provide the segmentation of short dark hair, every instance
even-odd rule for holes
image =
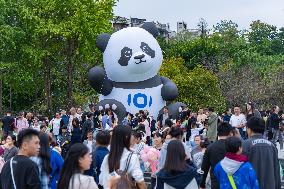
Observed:
[[[234,107],[240,107],[238,108],[242,107],[238,104],[235,104]]]
[[[213,112],[214,112],[214,107],[210,107],[209,106],[208,111]]]
[[[100,145],[109,145],[110,141],[110,133],[107,131],[99,131],[96,136],[96,143]]]
[[[142,133],[141,132],[143,131],[140,131],[136,132],[132,133],[132,134],[134,137],[134,138],[142,140]]]
[[[217,135],[220,136],[229,136],[229,135],[234,128],[227,122],[222,122],[218,125],[217,130]]]
[[[168,127],[172,127],[173,123],[171,119],[167,118],[165,121],[165,125],[170,126]]]
[[[93,114],[92,112],[88,112],[87,115],[88,118],[90,118],[94,115]]]
[[[24,141],[26,141],[31,140],[33,136],[39,136],[39,132],[36,130],[29,128],[24,130],[23,130],[19,132],[18,137],[18,144],[19,148],[21,148]]]
[[[177,127],[171,127],[171,131],[170,129],[169,134],[171,137],[178,138],[179,138],[183,136],[183,132],[181,128]]]
[[[242,146],[242,142],[240,138],[236,137],[228,137],[225,141],[225,146],[226,152],[232,153],[236,153],[238,152],[240,147]]]
[[[265,130],[265,121],[262,119],[254,116],[249,119],[248,120],[246,124],[247,128],[249,128],[252,132],[256,133],[260,133],[263,134]]]

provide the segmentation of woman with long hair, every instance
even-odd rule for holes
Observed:
[[[57,188],[62,189],[98,189],[98,187],[94,180],[94,178],[90,176],[83,175],[84,171],[90,169],[90,166],[92,161],[90,153],[88,147],[81,143],[77,143],[73,145],[72,145],[66,157],[65,162],[62,169],[58,183]]]
[[[246,112],[245,110],[246,116],[246,120],[247,120],[252,117],[254,116],[257,117],[261,118],[261,116],[260,112],[256,109],[255,110],[254,103],[250,102],[249,102],[247,103],[246,104]]]
[[[99,182],[105,189],[109,189],[109,183],[111,179],[111,175],[116,173],[120,171],[124,171],[131,177],[135,180],[136,186],[140,189],[147,189],[144,180],[143,173],[140,167],[139,159],[138,155],[133,153],[130,149],[131,127],[129,126],[117,125],[113,130],[112,138],[110,147],[110,151],[109,155],[106,155],[101,166],[101,173],[99,177]]]
[[[179,140],[172,140],[168,145],[166,159],[164,167],[157,173],[157,183],[156,188],[159,189],[181,188],[188,189],[193,189],[198,188],[197,181],[196,182],[197,173],[196,168],[193,167],[187,164],[185,160],[189,158],[186,155],[184,147],[181,141]]]
[[[36,157],[31,157],[31,161],[32,159],[37,165],[39,169],[39,172],[41,184],[41,189],[50,189],[50,181],[49,177],[52,171],[50,160],[51,159],[49,141],[49,137],[48,135],[44,133],[40,133],[39,137],[40,141],[40,151],[38,156]]]
[[[18,148],[16,146],[16,136],[14,135],[9,134],[6,138],[6,142],[4,146],[5,148],[3,157],[5,162],[9,161],[10,159],[16,155],[17,155],[18,151]]]

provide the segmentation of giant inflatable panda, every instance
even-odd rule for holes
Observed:
[[[121,122],[126,115],[126,111],[134,114],[142,110],[148,110],[150,116],[157,117],[161,109],[166,105],[166,101],[173,101],[178,95],[178,90],[175,84],[170,80],[168,78],[157,75],[163,60],[162,51],[156,39],[158,35],[158,29],[154,23],[149,22],[139,27],[130,27],[122,29],[112,34],[103,33],[98,36],[96,42],[97,47],[103,52],[103,60],[104,68],[97,66],[92,68],[88,74],[88,78],[91,85],[100,94],[100,101],[97,105],[98,110],[107,109],[112,109],[118,117],[118,122]],[[169,110],[175,111],[182,104],[179,103],[170,105]]]

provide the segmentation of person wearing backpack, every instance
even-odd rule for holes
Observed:
[[[140,166],[138,155],[133,153],[130,149],[131,127],[127,126],[119,125],[113,129],[113,131],[110,148],[110,154],[106,155],[102,163],[101,168],[101,173],[99,176],[99,184],[103,186],[105,189],[109,189],[109,183],[111,179],[112,175],[118,175],[118,173],[123,172],[121,180],[128,178],[130,183],[131,178],[135,181],[136,187],[140,189],[146,189],[146,185],[144,181],[143,173]]]
[[[252,166],[248,161],[248,158],[244,155],[242,155],[242,142],[240,138],[234,137],[230,137],[225,140],[226,153],[225,158],[216,165],[214,169],[214,174],[217,179],[219,183],[220,189],[259,189],[259,184],[256,175],[255,171]]]

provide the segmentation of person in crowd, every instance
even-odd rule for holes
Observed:
[[[20,112],[18,118],[16,120],[16,129],[18,134],[20,131],[29,127],[28,121],[27,120],[24,116],[24,112]]]
[[[243,139],[245,139],[245,135],[244,130],[246,122],[246,118],[244,114],[241,113],[241,109],[239,105],[235,105],[234,110],[234,115],[232,115],[229,122],[231,126],[232,126],[238,129],[240,134]]]
[[[246,116],[246,120],[247,120],[252,117],[254,116],[257,117],[262,118],[261,114],[260,113],[256,108],[255,110],[254,104],[252,102],[248,102],[247,104],[246,102],[246,112],[245,110]]]
[[[157,181],[156,188],[159,189],[165,189],[178,188],[189,189],[198,188],[198,187],[196,179],[197,175],[197,170],[193,167],[188,165],[186,161],[187,155],[186,155],[183,143],[179,140],[173,140],[171,141],[170,141],[167,147],[168,152],[166,156],[166,160],[164,165],[162,169],[157,173]]]
[[[225,122],[221,122],[218,126],[217,130],[218,140],[208,146],[208,147],[205,151],[202,162],[201,169],[203,172],[202,181],[201,179],[200,187],[201,189],[205,189],[206,179],[209,171],[210,169],[211,187],[213,189],[219,189],[219,185],[217,180],[213,173],[213,171],[217,163],[221,161],[225,156],[226,151],[225,146],[225,141],[227,137],[231,136],[234,129],[229,123]]]
[[[96,148],[93,152],[93,161],[95,173],[94,177],[97,184],[99,183],[99,176],[101,172],[101,166],[105,156],[109,153],[108,147],[110,142],[110,136],[111,138],[109,131],[99,131],[96,137]],[[101,189],[103,189],[103,186],[99,185],[97,186]]]
[[[5,115],[1,120],[1,121],[3,124],[2,129],[3,127],[3,133],[5,137],[9,135],[7,134],[13,134],[13,133],[15,129],[15,119],[12,115],[12,113],[9,109],[6,113],[6,117]]]
[[[41,133],[39,134],[40,146],[39,156],[34,156],[30,158],[32,160],[37,164],[39,171],[40,180],[41,184],[41,189],[50,189],[50,179],[49,177],[52,171],[52,169],[50,163],[50,155],[49,136],[45,133]]]
[[[60,134],[58,139],[58,143],[61,149],[61,155],[64,159],[69,149],[71,140],[71,137],[68,131],[67,125],[65,125],[61,127],[61,134]]]
[[[48,122],[47,124],[46,120],[43,120],[41,125],[40,128],[40,132],[46,133],[47,131],[47,126]]]
[[[279,164],[277,149],[273,144],[273,143],[263,138],[263,134],[265,130],[265,123],[263,119],[256,117],[251,117],[247,123],[247,131],[249,139],[243,142],[243,153],[247,156],[255,171],[260,185],[260,189],[269,189],[267,188],[276,189],[280,189],[281,187],[280,169]]]
[[[70,133],[73,129],[73,121],[75,118],[76,122],[80,123],[79,119],[79,115],[78,115],[75,107],[73,107],[70,109],[70,113],[68,126],[68,130]]]
[[[96,147],[96,142],[93,137],[93,130],[88,130],[87,133],[87,140],[84,140],[83,143],[84,144],[88,147],[91,154],[92,154],[92,153]]]
[[[272,130],[273,135],[272,142],[276,145],[277,140],[279,140],[280,146],[280,150],[283,151],[283,132],[280,128],[280,123],[282,119],[278,114],[280,110],[281,109],[277,106],[273,106],[271,112],[271,113],[269,117],[269,126]]]
[[[230,108],[228,109],[224,112],[223,121],[224,122],[229,122],[232,115],[231,113],[231,109]]]
[[[195,136],[201,135],[199,134],[202,133],[205,128],[199,128],[198,129],[197,124],[196,122],[192,122],[191,125],[191,131],[190,129],[191,135],[190,139],[191,145],[191,146],[195,146],[194,139],[195,141]]]
[[[76,116],[78,119],[80,123],[82,122],[82,118],[83,112],[82,107],[78,107],[77,109],[77,113]],[[80,124],[80,125],[81,125],[81,124]]]
[[[178,140],[182,141],[183,132],[181,128],[177,127],[171,127],[169,134],[169,138],[171,139],[166,139],[164,143],[160,153],[160,157],[158,165],[158,170],[161,170],[164,166],[167,154],[167,147],[170,141],[173,140]],[[183,143],[187,157],[190,158],[191,146],[189,146],[184,143]]]
[[[203,138],[203,136],[201,135],[196,135],[194,139],[195,147],[194,146],[191,152],[191,157],[194,163],[198,170],[201,169],[202,162],[204,154],[206,149],[209,144],[209,142],[207,138]]]
[[[58,112],[55,114],[55,118],[53,118],[50,122],[51,127],[52,125],[52,131],[56,139],[57,140],[60,133],[60,129],[63,125],[64,124],[62,119],[61,118],[60,112]]]
[[[214,170],[214,174],[218,181],[221,189],[229,189],[233,188],[238,189],[259,189],[259,186],[255,171],[245,155],[242,155],[242,142],[240,138],[236,137],[230,137],[225,140],[226,153],[225,157],[215,166]]]
[[[39,132],[33,129],[25,129],[18,134],[18,140],[19,150],[18,154],[8,161],[4,166],[1,173],[0,178],[0,188],[5,189],[12,189],[10,188],[19,189],[41,189],[41,184],[37,165],[28,157],[37,156],[39,153],[40,149]]]
[[[69,123],[69,116],[67,115],[65,110],[61,110],[61,118],[63,122],[64,123],[62,124],[67,126]]]
[[[143,135],[142,134],[144,133],[138,132],[134,132],[133,134],[132,132],[133,138],[133,143],[134,141],[133,149],[134,153],[136,153],[138,155],[140,163],[140,164],[141,169],[144,173],[145,169],[144,163],[141,158],[140,153],[144,148],[147,145],[143,142],[142,137],[143,139]]]
[[[162,128],[160,128],[160,132],[164,133],[163,134],[163,139],[164,137],[165,139],[168,134],[171,128],[174,124],[172,120],[168,118],[169,119],[166,119],[164,124]]]
[[[40,123],[38,117],[34,117],[33,122],[33,127],[32,128],[38,131],[40,131]]]
[[[87,140],[84,140],[83,143],[85,145],[88,147],[90,154],[92,154],[96,147],[96,142],[93,138],[93,130],[89,130],[87,133]],[[92,162],[89,170],[86,170],[84,173],[85,175],[94,176],[94,167],[93,162]]]
[[[71,131],[72,135],[71,136],[71,140],[70,145],[72,145],[76,143],[81,143],[82,139],[82,132],[80,126],[79,128],[79,123],[78,125],[75,119],[73,122],[73,130]]]
[[[196,123],[197,121],[196,117],[194,115],[192,111],[191,113],[190,109],[188,112],[189,116],[186,124],[185,125],[186,135],[185,139],[187,143],[189,143],[191,136],[191,129],[192,129],[191,127],[192,123]]]
[[[169,110],[167,106],[166,105],[163,109],[163,114],[161,114],[159,115],[157,121],[158,119],[158,127],[161,128],[165,125],[165,121],[168,119],[172,119],[172,117],[173,116],[169,115]]]
[[[142,170],[141,170],[138,156],[130,150],[131,129],[129,126],[117,125],[113,130],[110,149],[110,154],[106,155],[101,166],[101,173],[99,176],[99,182],[105,189],[109,189],[109,182],[111,177],[110,173],[114,173],[118,170],[124,171],[128,173],[130,177],[131,177],[135,180],[136,184],[139,189],[147,189],[145,184]]]
[[[156,150],[161,150],[163,145],[163,141],[164,143],[163,138],[163,134],[161,132],[157,131],[156,131],[153,138],[153,142],[154,142],[153,144],[154,148],[158,149]]]
[[[10,159],[16,155],[17,155],[18,151],[18,149],[16,145],[17,141],[16,140],[16,136],[11,134],[7,136],[5,145],[4,146],[5,148],[3,157],[5,162],[9,161]]]
[[[71,147],[66,157],[66,160],[63,166],[59,181],[58,182],[57,188],[62,189],[98,189],[98,187],[93,178],[94,177],[83,175],[84,171],[90,169],[90,167],[92,160],[88,147],[81,143],[77,143],[72,146]]]
[[[208,109],[209,113],[208,119],[208,123],[207,136],[209,141],[212,142],[216,141],[217,137],[217,129],[218,119],[218,115],[214,112],[214,108],[213,107],[209,107]]]
[[[163,134],[161,132],[157,131],[154,133],[153,142],[154,148],[155,148],[160,151],[162,149],[163,143]],[[151,176],[151,189],[154,189],[156,185],[156,173],[153,173],[152,171]]]
[[[82,141],[86,140],[87,138],[87,134],[88,130],[93,130],[94,128],[93,117],[93,113],[88,113],[87,115],[87,119],[84,123],[82,129]]]
[[[29,127],[33,127],[33,122],[34,116],[32,112],[27,112],[26,116],[27,122],[28,120]]]
[[[60,154],[61,149],[59,152],[54,149],[50,148],[50,162],[52,169],[52,171],[50,176],[51,180],[50,178],[51,189],[56,189],[56,185],[59,178],[60,173],[63,165],[64,161]],[[50,136],[49,138],[49,141],[50,145],[53,140]]]
[[[130,126],[131,125],[131,121],[133,117],[133,115],[131,113],[127,112],[126,115],[127,116],[123,119],[122,124],[126,126]]]
[[[147,118],[147,115],[143,114],[142,117],[142,123],[145,127],[146,135],[146,144],[150,146],[151,144],[151,129],[150,124]]]
[[[207,119],[207,115],[205,113],[204,109],[200,108],[198,112],[197,119],[197,123],[202,124],[203,124],[206,119]]]

